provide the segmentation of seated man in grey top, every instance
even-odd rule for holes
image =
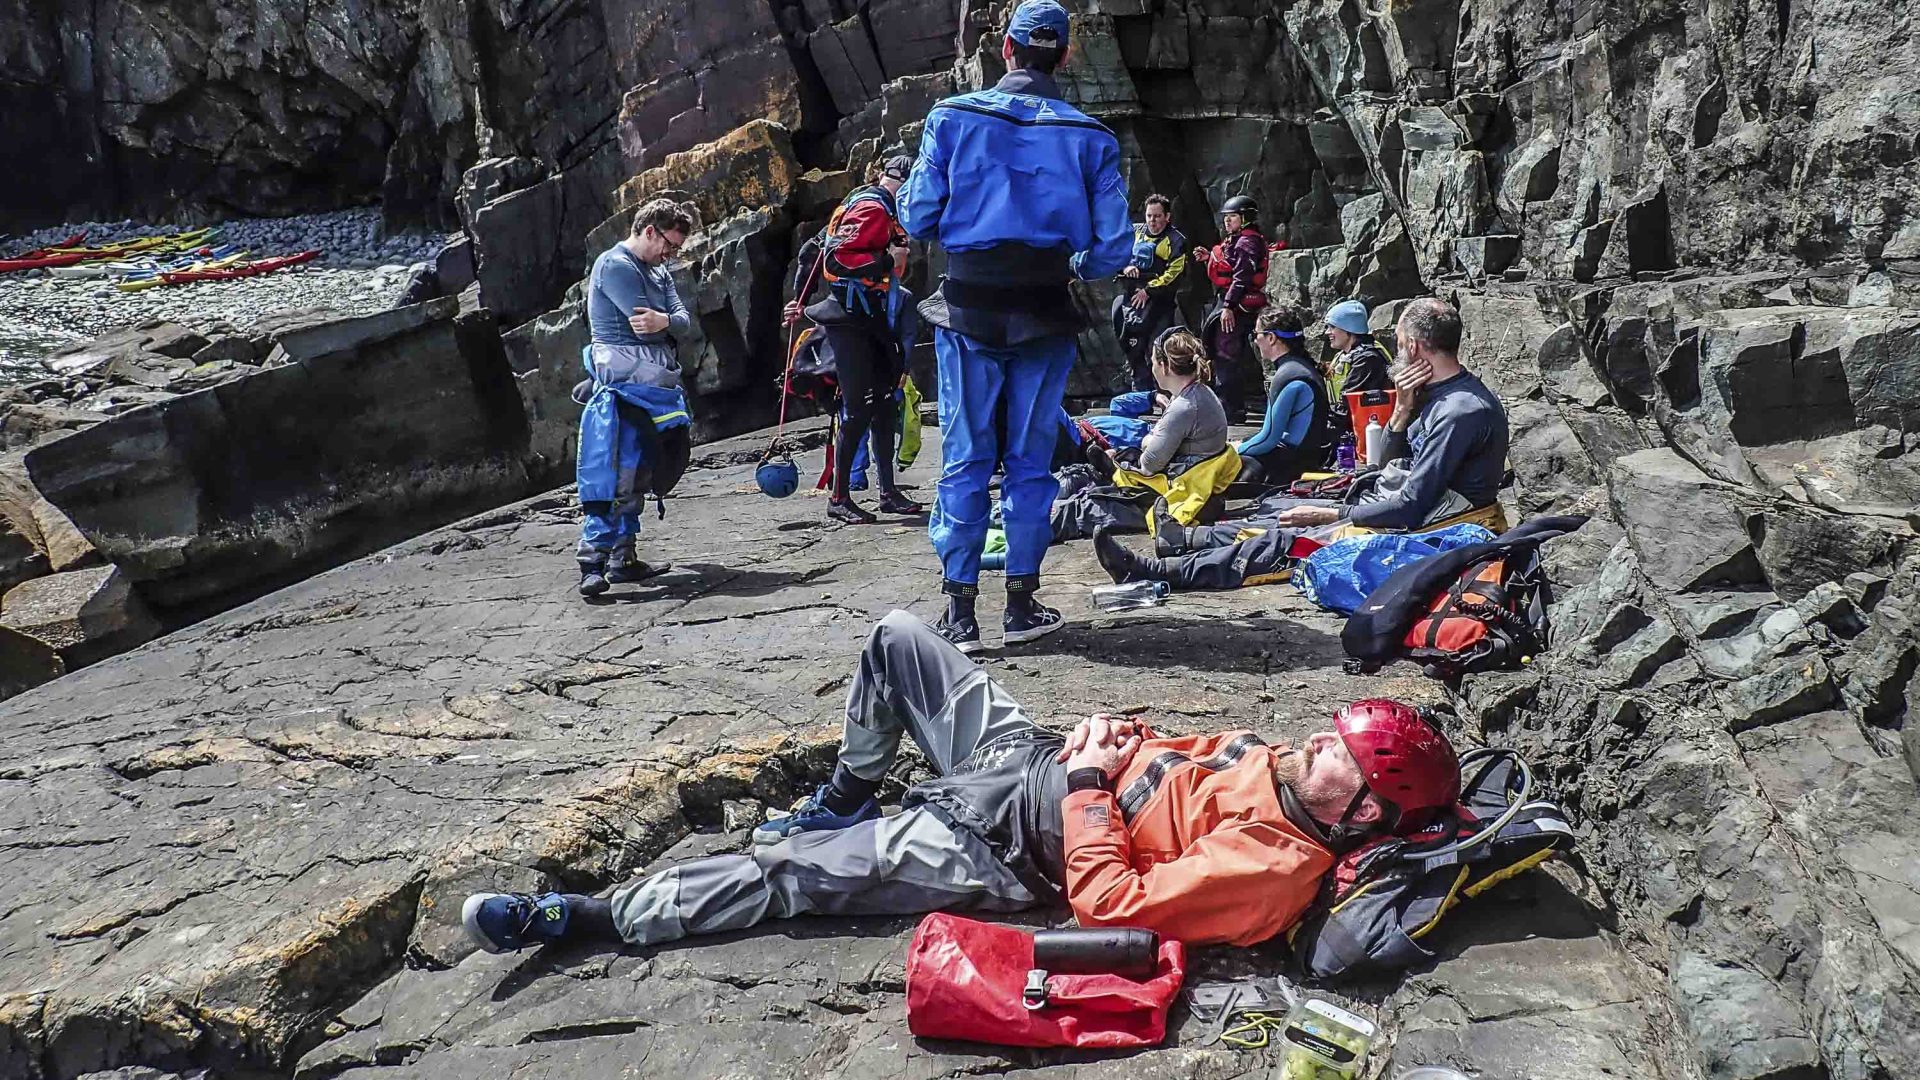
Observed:
[[[1297,506],[1272,517],[1193,529],[1171,545],[1190,552],[1170,558],[1145,558],[1129,551],[1111,536],[1095,535],[1096,554],[1114,580],[1166,580],[1181,588],[1220,589],[1278,579],[1290,564],[1287,552],[1297,531],[1341,521],[1373,530],[1408,530],[1467,520],[1503,532],[1507,523],[1498,503],[1498,489],[1504,477],[1509,438],[1506,414],[1498,398],[1457,360],[1462,327],[1458,311],[1440,300],[1425,297],[1408,305],[1397,324],[1398,352],[1403,361],[1392,377],[1399,393],[1389,426],[1387,460],[1412,459],[1403,483],[1385,496],[1345,507]],[[1238,540],[1252,530],[1262,534]]]

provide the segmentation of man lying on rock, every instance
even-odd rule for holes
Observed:
[[[1177,590],[1222,590],[1283,580],[1292,566],[1289,551],[1299,531],[1343,522],[1365,532],[1430,529],[1465,523],[1480,524],[1500,533],[1507,525],[1497,494],[1505,473],[1509,439],[1507,418],[1498,397],[1457,359],[1463,327],[1457,310],[1441,300],[1428,298],[1412,301],[1402,313],[1396,329],[1401,365],[1392,373],[1398,396],[1389,422],[1385,461],[1411,460],[1403,471],[1390,469],[1382,476],[1397,481],[1391,488],[1346,506],[1298,505],[1273,516],[1184,529],[1170,524],[1155,536],[1161,558],[1136,555],[1103,529],[1093,535],[1096,557],[1116,583],[1146,580],[1166,581]]]
[[[942,910],[1013,912],[1066,899],[1081,924],[1141,927],[1193,943],[1254,944],[1290,929],[1311,902],[1337,855],[1385,831],[1417,827],[1458,796],[1458,763],[1448,740],[1415,710],[1391,701],[1359,701],[1336,712],[1334,727],[1292,748],[1268,745],[1247,730],[1164,738],[1136,721],[1096,714],[1064,738],[1037,727],[1002,687],[925,623],[897,610],[875,625],[861,653],[848,697],[843,738],[833,776],[792,813],[755,828],[751,853],[709,856],[625,884],[606,899],[567,894],[475,894],[463,904],[463,926],[482,950],[502,952],[564,939],[651,945],[802,915],[896,915]],[[874,797],[905,736],[911,736],[938,775],[907,789],[901,813],[883,817]]]

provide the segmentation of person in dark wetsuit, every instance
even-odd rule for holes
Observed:
[[[881,512],[915,516],[925,509],[898,491],[893,475],[898,416],[894,393],[904,372],[901,279],[907,248],[906,234],[898,222],[896,196],[911,171],[911,160],[901,155],[886,161],[874,183],[848,196],[820,235],[803,246],[795,269],[794,300],[786,306],[787,323],[798,319],[815,283],[825,283],[829,296],[803,311],[822,327],[832,357],[845,410],[835,445],[829,518],[848,524],[873,524],[877,519],[851,498],[850,474],[861,443],[871,429],[874,437],[872,460],[878,471]]]
[[[1328,390],[1313,359],[1304,349],[1305,316],[1291,306],[1264,310],[1257,321],[1253,342],[1262,359],[1273,367],[1262,429],[1236,446],[1243,461],[1239,482],[1275,486],[1291,483],[1305,471],[1324,465],[1330,446]]]

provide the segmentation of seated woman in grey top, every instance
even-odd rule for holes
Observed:
[[[1144,437],[1137,462],[1130,466],[1139,473],[1176,475],[1195,464],[1220,454],[1227,447],[1228,424],[1224,409],[1211,387],[1210,361],[1199,338],[1184,329],[1166,334],[1153,348],[1152,373],[1169,404],[1150,432]]]

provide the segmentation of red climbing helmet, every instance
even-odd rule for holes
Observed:
[[[1335,728],[1375,794],[1392,802],[1401,812],[1401,825],[1419,825],[1435,810],[1456,804],[1460,794],[1460,768],[1456,754],[1443,732],[1413,707],[1387,699],[1361,699],[1336,711]]]

